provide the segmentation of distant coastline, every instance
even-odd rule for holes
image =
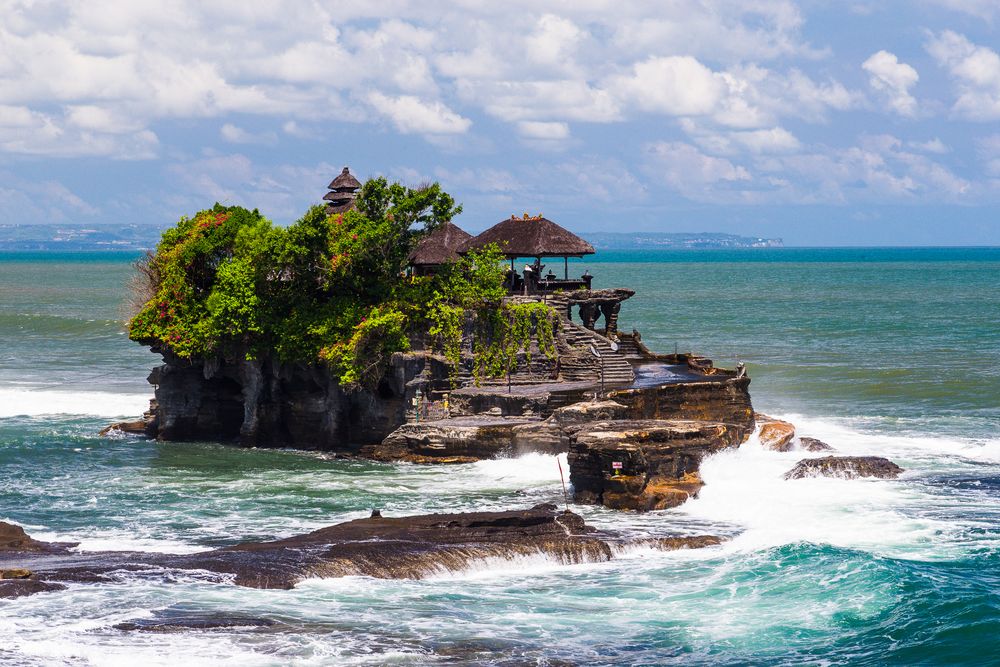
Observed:
[[[714,232],[680,233],[645,232],[596,232],[580,234],[598,250],[653,249],[725,249],[748,248],[783,248],[784,244],[782,238],[749,237],[731,234]]]
[[[0,251],[140,251],[154,248],[159,240],[162,229],[149,225],[96,225],[86,226],[36,224],[32,225],[0,225]],[[728,249],[751,248],[783,248],[784,244],[781,238],[751,237],[715,232],[682,233],[636,232],[610,233],[606,231],[580,234],[598,250],[657,249]]]
[[[154,248],[159,240],[162,230],[152,225],[100,225],[84,226],[41,224],[32,225],[0,225],[0,251],[126,251],[135,252]]]

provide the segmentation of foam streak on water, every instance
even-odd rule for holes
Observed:
[[[107,417],[136,417],[147,409],[153,393],[117,393],[88,390],[74,391],[19,388],[15,389],[0,387],[0,417],[55,415],[85,415]]]

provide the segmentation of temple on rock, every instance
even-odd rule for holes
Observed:
[[[235,440],[247,446],[304,446],[386,461],[425,463],[460,463],[526,452],[567,453],[575,501],[641,510],[671,508],[697,493],[702,483],[697,470],[703,456],[744,443],[756,426],[745,368],[717,369],[709,359],[691,353],[657,353],[645,347],[636,328],[619,329],[620,304],[636,294],[628,287],[593,285],[604,276],[570,275],[569,259],[594,255],[593,245],[544,216],[510,216],[474,237],[445,218],[410,251],[407,263],[412,274],[425,276],[477,249],[496,243],[510,263],[505,296],[487,299],[476,308],[452,306],[454,339],[447,339],[427,320],[405,332],[407,344],[370,363],[384,366],[369,384],[345,385],[329,362],[285,361],[276,354],[210,354],[183,359],[166,344],[153,341],[151,347],[165,359],[149,376],[157,396],[143,420],[117,427],[141,431],[164,440]],[[341,213],[354,207],[361,184],[346,168],[329,185],[327,212]],[[372,346],[388,327],[362,342]],[[399,265],[393,264],[394,277],[403,280]],[[416,310],[431,304],[414,302],[407,305]]]
[[[329,203],[325,209],[328,214],[345,212],[353,206],[358,191],[361,187],[361,183],[350,173],[349,169],[346,165],[340,174],[328,186],[329,192],[322,198]]]

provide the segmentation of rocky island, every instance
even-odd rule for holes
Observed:
[[[115,426],[164,440],[234,441],[243,445],[311,448],[386,461],[457,463],[527,452],[567,453],[575,501],[620,509],[649,510],[677,506],[700,489],[699,462],[708,453],[743,443],[755,429],[746,373],[716,368],[709,359],[690,354],[655,354],[644,345],[640,333],[619,323],[620,306],[636,292],[625,286],[596,289],[591,275],[570,276],[568,258],[593,254],[592,245],[541,215],[511,216],[474,237],[452,222],[462,209],[436,184],[415,190],[376,177],[363,185],[345,169],[330,185],[326,207],[315,207],[287,229],[274,227],[256,211],[219,206],[182,220],[140,264],[136,314],[129,324],[130,336],[162,356],[164,362],[149,375],[156,396],[144,420]]]
[[[746,369],[727,370],[696,354],[658,354],[648,349],[635,327],[627,331],[619,320],[622,304],[636,293],[627,286],[595,288],[592,275],[570,276],[568,259],[594,253],[592,245],[542,215],[511,216],[474,237],[452,222],[462,209],[437,184],[414,189],[375,178],[362,185],[345,169],[330,185],[327,201],[287,228],[275,227],[257,211],[219,205],[178,222],[138,264],[129,336],[164,359],[148,376],[156,395],[143,418],[109,426],[105,433],[130,432],[165,441],[208,440],[258,447],[298,447],[387,462],[454,464],[529,453],[566,454],[573,501],[618,510],[647,511],[673,508],[696,496],[704,484],[699,467],[706,456],[743,444],[755,431],[765,450],[827,452],[833,448],[818,440],[798,437],[792,424],[753,412]],[[633,546],[665,550],[720,545],[718,536],[662,533],[628,536],[592,529],[578,514],[545,503],[528,509],[396,517],[373,516],[274,541],[243,543],[190,555],[118,552],[78,553],[69,545],[35,541],[18,526],[0,523],[0,598],[63,589],[65,582],[101,582],[120,571],[195,570],[243,586],[288,589],[304,578],[360,575],[384,578],[417,578],[467,567],[471,561],[539,555],[566,563],[607,561]],[[785,475],[789,481],[815,476],[896,478],[903,470],[883,458],[830,456],[802,461]]]

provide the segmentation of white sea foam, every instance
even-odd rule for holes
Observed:
[[[566,454],[562,454],[558,456],[533,453],[514,458],[504,458],[480,461],[472,465],[477,475],[515,485],[560,484],[559,468],[561,464],[563,474],[567,479],[568,484],[568,466]]]
[[[83,392],[0,388],[0,417],[55,415],[89,415],[105,417],[134,417],[140,415],[148,408],[151,395],[138,393]]]
[[[82,552],[125,551],[178,554],[188,554],[206,550],[206,547],[181,541],[161,538],[137,536],[122,530],[104,529],[91,533],[67,533],[52,531],[37,526],[23,525],[33,538],[45,542],[68,543],[76,543],[75,551]]]
[[[730,550],[757,550],[801,541],[856,549],[900,557],[928,560],[957,557],[970,543],[965,537],[969,526],[947,508],[956,502],[938,489],[914,482],[927,475],[969,468],[968,458],[983,460],[983,446],[949,438],[876,435],[853,430],[845,425],[806,419],[799,416],[784,416],[797,425],[799,433],[820,438],[836,448],[837,454],[885,456],[899,463],[907,470],[899,480],[809,478],[787,481],[783,475],[800,459],[830,454],[795,451],[782,453],[764,450],[755,435],[739,449],[725,451],[705,459],[700,470],[706,484],[698,498],[683,505],[679,511],[696,519],[739,525],[745,530],[726,547]]]

